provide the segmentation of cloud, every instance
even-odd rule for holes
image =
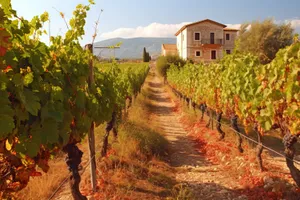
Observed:
[[[275,19],[275,23],[279,24],[282,23],[290,23],[292,28],[295,29],[295,32],[300,33],[300,19],[289,19],[287,20],[280,20],[276,21]],[[232,28],[239,29],[241,25],[242,24],[227,24],[226,23],[227,27]],[[251,26],[250,24],[250,26],[249,29]]]
[[[170,24],[152,23],[147,26],[141,26],[134,28],[120,28],[110,32],[103,33],[99,36],[104,39],[105,39],[121,37],[124,38],[145,37],[174,37],[174,34],[183,26],[190,23],[191,22],[181,22],[183,23],[175,24]],[[282,22],[287,23],[291,23],[292,28],[294,28],[296,32],[300,33],[300,19],[288,19],[290,20],[279,21],[275,21],[278,23]],[[240,29],[241,24],[226,24],[228,28]]]
[[[292,19],[288,20],[285,20],[286,23],[290,23],[292,28],[296,29],[295,30],[295,32],[300,33],[300,19]]]
[[[100,35],[100,37],[105,39],[121,37],[124,38],[145,37],[174,37],[175,33],[181,28],[185,25],[190,23],[192,22],[181,22],[183,23],[175,24],[170,24],[152,23],[147,26],[140,26],[136,28],[120,28],[113,31],[104,33]],[[241,24],[225,24],[230,28],[234,28],[238,29],[239,28]]]
[[[239,29],[241,25],[242,24],[225,24],[228,28],[237,29]]]
[[[143,37],[174,37],[174,34],[183,26],[189,23],[190,22],[182,22],[184,23],[174,24],[170,24],[152,23],[147,26],[140,26],[136,28],[120,28],[113,31],[104,33],[100,35],[100,37],[106,39],[120,37],[124,38]]]

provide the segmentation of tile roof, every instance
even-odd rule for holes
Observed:
[[[240,31],[238,29],[228,28],[227,27],[222,30],[226,31]]]
[[[199,24],[204,22],[208,22],[213,23],[220,26],[223,26],[224,29],[226,26],[226,25],[219,23],[215,21],[208,19],[204,19],[206,20],[203,20],[189,24],[188,24],[184,26],[178,31],[177,32],[175,35],[176,36],[186,28],[193,25]]]
[[[163,49],[168,50],[177,50],[177,48],[176,44],[162,44]]]

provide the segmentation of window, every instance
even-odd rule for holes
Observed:
[[[200,41],[201,36],[200,32],[195,32],[194,37],[195,42],[196,41]]]
[[[214,60],[216,59],[216,50],[212,50],[211,53],[211,59]]]
[[[215,33],[210,33],[210,44],[215,44]]]
[[[226,40],[230,40],[230,34],[228,33],[226,33]]]
[[[195,54],[196,57],[200,57],[201,55],[201,51],[196,51]]]
[[[231,50],[226,50],[226,54],[231,54]]]

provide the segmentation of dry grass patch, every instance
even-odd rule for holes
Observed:
[[[63,158],[59,157],[61,158],[56,158],[56,159],[49,162],[50,168],[48,172],[49,173],[41,173],[44,174],[40,177],[33,177],[29,178],[31,179],[29,183],[26,188],[25,188],[18,193],[16,195],[16,199],[37,200],[47,199],[54,191],[58,186],[67,176],[69,172]]]

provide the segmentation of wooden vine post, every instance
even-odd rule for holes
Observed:
[[[95,138],[94,131],[95,125],[92,121],[88,135],[89,151],[90,167],[91,180],[91,184],[93,192],[96,192],[96,167],[95,148]],[[92,92],[95,83],[94,82],[94,75],[93,62],[93,58],[91,58],[89,62],[89,81],[88,79],[89,90],[91,90]],[[86,46],[85,44],[85,49],[91,51],[89,52],[93,53],[93,45],[91,44],[87,44]]]

